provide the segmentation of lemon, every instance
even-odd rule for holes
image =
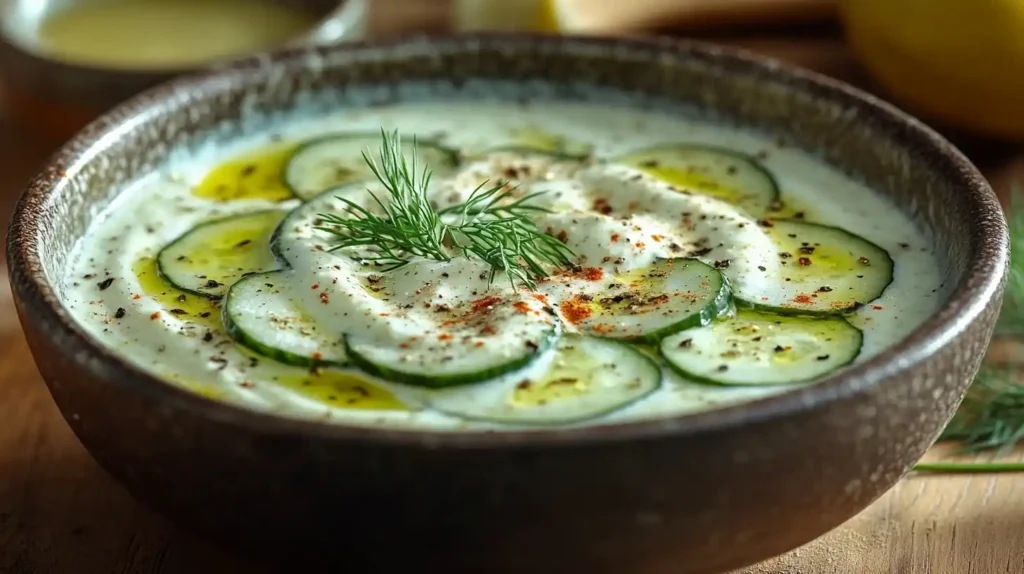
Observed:
[[[1024,0],[842,0],[841,14],[849,43],[865,66],[901,105],[922,116],[967,131],[1003,139],[1024,139]]]
[[[548,20],[550,16],[549,0],[457,0],[453,5],[455,27],[462,31],[494,30],[499,31],[534,30],[558,30]]]
[[[456,0],[454,7],[455,25],[457,29],[465,31],[486,30],[510,31],[515,30],[579,33],[606,29],[623,7],[613,0]]]

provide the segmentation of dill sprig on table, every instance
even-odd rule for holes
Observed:
[[[997,327],[997,333],[1007,335],[1019,335],[1024,334],[1024,191],[1015,185],[1012,189],[1009,209],[1007,211],[1007,218],[1011,247],[1011,254],[1007,286],[1004,295],[1004,301]],[[1013,252],[1020,255],[1013,257]]]
[[[1024,436],[1024,388],[1017,373],[1007,368],[984,367],[976,377],[958,412],[939,439],[959,441],[966,452],[995,451],[996,456],[1002,456],[1011,451]]]
[[[1019,368],[1011,367],[983,366],[979,372],[954,418],[940,436],[940,440],[958,441],[965,453],[993,451],[996,457],[1004,456],[1014,449],[1024,438],[1024,382]],[[1020,254],[1010,259],[1009,275],[996,333],[1003,336],[1024,335],[1024,191],[1014,185],[1007,215],[1012,253]],[[1001,472],[1024,471],[1024,462],[989,462],[969,463],[938,462],[917,464],[915,470],[930,472]]]
[[[319,214],[324,223],[317,228],[338,237],[331,250],[353,247],[371,248],[363,259],[392,271],[417,257],[449,262],[456,254],[481,260],[491,266],[490,282],[502,271],[515,289],[518,284],[534,290],[536,279],[548,276],[548,267],[571,267],[572,250],[556,238],[541,232],[527,217],[530,213],[547,212],[544,208],[531,204],[538,192],[511,202],[513,189],[504,182],[488,187],[488,182],[481,183],[464,203],[438,211],[431,204],[427,196],[431,175],[428,165],[417,172],[415,139],[411,160],[406,160],[398,131],[387,133],[383,131],[378,161],[365,151],[362,156],[373,175],[387,191],[387,202],[369,192],[382,216],[342,197],[336,198],[345,204],[346,214]]]

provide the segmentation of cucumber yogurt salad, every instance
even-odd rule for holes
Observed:
[[[287,123],[274,132],[182,153],[123,193],[91,226],[68,264],[62,285],[69,308],[90,333],[121,356],[169,382],[210,398],[281,414],[357,425],[446,430],[478,428],[499,430],[618,422],[699,412],[764,397],[819,380],[896,343],[936,309],[942,297],[941,261],[911,221],[885,199],[809,155],[757,134],[661,114],[574,104],[400,104]]]

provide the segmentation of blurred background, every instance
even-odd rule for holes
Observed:
[[[1024,141],[1024,73],[1024,2],[1013,0],[439,0],[43,0],[4,0],[0,5],[0,146],[7,150],[0,160],[0,201],[7,205],[44,156],[97,114],[150,85],[237,56],[285,45],[452,31],[513,30],[612,35],[658,34],[694,38],[745,48],[846,80],[894,102],[942,130],[980,164],[1005,200],[1016,171],[1024,171],[1019,142]]]
[[[467,30],[531,30],[556,34],[663,35],[698,39],[747,49],[850,82],[916,114],[948,136],[980,166],[1008,207],[1015,180],[1024,180],[1024,0],[0,0],[0,232],[26,181],[54,148],[101,112],[148,86],[237,56],[280,46]],[[98,572],[195,572],[184,564],[204,564],[217,573],[232,571],[231,562],[145,513],[94,465],[60,418],[31,365],[14,317],[6,280],[0,286],[0,470],[0,503],[0,544],[25,550],[14,557],[0,554],[0,572],[83,572],[81,563],[92,562]],[[1005,559],[1020,543],[1019,491],[1009,482],[964,479],[964,483],[918,481],[899,488],[847,528],[804,550],[756,572],[907,572],[936,555],[937,572],[1020,572],[1018,558]],[[835,556],[843,556],[851,565],[842,571]],[[1024,285],[1024,270],[1018,266],[1017,284]],[[20,563],[5,571],[5,557]],[[1013,229],[1024,229],[1024,217]]]

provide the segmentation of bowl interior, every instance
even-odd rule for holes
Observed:
[[[10,238],[13,262],[34,272],[32,290],[58,318],[60,337],[85,337],[62,308],[56,286],[71,249],[97,215],[129,184],[157,169],[180,152],[252,134],[289,118],[351,107],[376,106],[400,102],[461,98],[477,99],[595,101],[605,104],[665,110],[740,126],[785,139],[788,145],[806,150],[891,198],[935,243],[946,264],[944,289],[948,300],[942,309],[899,345],[827,381],[777,397],[692,417],[678,424],[718,424],[814,404],[839,392],[871,384],[927,355],[929,348],[956,334],[958,322],[979,314],[998,288],[1006,258],[1004,225],[998,203],[979,173],[954,148],[918,122],[871,98],[823,78],[704,45],[672,42],[489,36],[291,51],[274,58],[250,60],[222,73],[182,80],[143,95],[99,120],[59,153],[49,171],[34,182],[19,206]],[[154,380],[144,383],[169,393],[178,392]],[[88,343],[95,353],[103,354],[97,341]]]

